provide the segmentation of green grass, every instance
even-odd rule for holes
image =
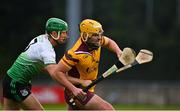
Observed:
[[[44,110],[66,110],[67,109],[65,104],[46,104],[42,106],[46,109]]]
[[[180,105],[178,106],[167,106],[169,107],[165,106],[167,107],[152,106],[146,105],[148,106],[142,105],[113,105],[116,110],[154,110],[152,111],[159,110],[174,110],[172,111],[176,110],[180,110]],[[63,104],[59,105],[43,105],[46,110],[66,110],[66,108],[67,110],[66,105],[61,105]]]

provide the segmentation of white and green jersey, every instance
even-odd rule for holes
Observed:
[[[7,72],[10,77],[17,81],[21,83],[29,83],[34,76],[40,73],[43,68],[47,65],[56,63],[55,54],[54,48],[53,47],[48,38],[48,35],[46,34],[42,35],[41,35],[33,39],[26,48],[24,52],[21,53],[12,66]]]

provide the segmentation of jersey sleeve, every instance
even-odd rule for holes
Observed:
[[[78,57],[75,53],[71,51],[67,51],[64,55],[62,59],[61,60],[62,63],[68,67],[71,68],[76,65],[79,61]]]
[[[40,55],[42,60],[45,65],[51,64],[55,64],[56,62],[56,57],[54,49],[51,47],[46,46],[48,45],[43,45],[42,44],[41,49]]]
[[[101,46],[103,46],[107,44],[108,44],[109,40],[106,36],[102,36]]]

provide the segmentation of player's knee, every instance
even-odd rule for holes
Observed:
[[[101,104],[102,106],[101,105],[102,109],[103,110],[114,110],[113,106],[109,103],[105,102],[103,103],[105,104]]]

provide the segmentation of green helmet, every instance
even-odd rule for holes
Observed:
[[[47,20],[46,25],[46,29],[45,29],[47,33],[54,31],[58,31],[62,32],[63,31],[67,31],[68,30],[68,26],[66,22],[58,18],[51,18]]]

